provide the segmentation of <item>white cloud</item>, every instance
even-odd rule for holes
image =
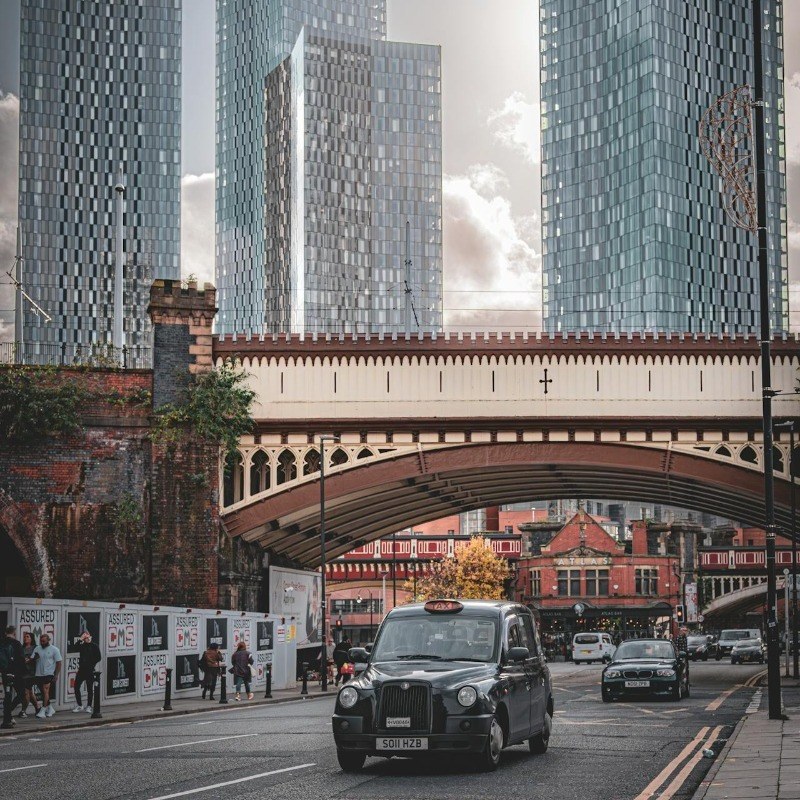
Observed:
[[[16,95],[0,92],[0,341],[8,341],[13,339],[13,321],[14,291],[4,272],[12,267],[15,252],[18,197],[18,136],[19,100]]]
[[[508,198],[489,191],[490,187],[501,188],[506,185],[505,175],[493,165],[473,165],[465,175],[444,176],[445,312],[445,324],[450,327],[508,329],[538,327],[541,323],[541,259],[534,246],[535,239],[521,231],[528,218],[515,219]]]
[[[487,124],[495,139],[503,145],[523,155],[527,161],[533,164],[540,164],[540,114],[539,104],[527,102],[523,93],[516,91],[507,97],[501,108],[491,112],[487,120]]]
[[[187,174],[183,176],[181,183],[181,246],[182,278],[192,274],[201,282],[214,282],[215,247],[214,186],[214,173],[204,173],[200,175]]]

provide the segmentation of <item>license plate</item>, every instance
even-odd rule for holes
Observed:
[[[592,651],[588,649],[584,649],[584,650],[580,651],[585,654],[591,654]]]
[[[409,737],[407,738],[378,738],[376,742],[376,749],[381,750],[428,750],[428,738],[423,738]]]
[[[649,688],[650,684],[650,680],[625,680],[625,688]]]

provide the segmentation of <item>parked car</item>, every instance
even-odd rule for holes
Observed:
[[[575,633],[572,643],[572,659],[575,664],[582,662],[589,663],[610,661],[615,650],[611,637],[608,633],[598,632]]]
[[[718,648],[715,637],[709,634],[703,634],[701,635],[690,635],[687,639],[687,654],[690,659],[707,661],[710,656],[715,656]]]
[[[544,753],[548,748],[554,709],[551,681],[533,616],[527,607],[504,601],[436,600],[393,608],[381,624],[371,654],[360,648],[350,649],[351,660],[367,667],[338,693],[332,723],[339,764],[346,773],[361,770],[367,756],[408,757],[440,753],[466,754],[486,771],[497,768],[504,747],[527,741],[531,753]]]
[[[763,664],[766,660],[767,652],[766,643],[759,637],[738,640],[731,650],[731,664],[751,662],[755,662]]]
[[[660,639],[637,639],[623,642],[619,645],[611,662],[603,670],[601,681],[601,691],[603,703],[626,697],[639,697],[664,696],[674,700],[690,696],[690,684],[687,657],[685,653],[679,653],[671,641]]]
[[[715,657],[718,661],[724,656],[730,655],[734,645],[740,640],[747,639],[760,638],[760,632],[755,629],[726,629],[721,632],[718,642],[718,649]]]

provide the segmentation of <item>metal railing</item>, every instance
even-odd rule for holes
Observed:
[[[89,367],[96,368],[127,369],[152,369],[153,355],[153,348],[140,346],[116,348],[105,344],[84,345],[67,343],[19,342],[2,342],[0,346],[0,363],[37,366]]]

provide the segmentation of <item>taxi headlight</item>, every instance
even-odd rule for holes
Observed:
[[[358,702],[358,693],[354,687],[344,687],[340,692],[338,698],[341,707],[345,709],[350,709]]]
[[[471,707],[477,700],[478,695],[476,689],[471,686],[464,686],[459,691],[457,697],[459,704],[465,707]]]
[[[655,674],[659,677],[674,677],[676,673],[675,674],[675,670],[670,668],[671,669],[658,669]]]
[[[613,679],[621,677],[621,670],[611,669],[605,672],[604,677],[609,679]]]

